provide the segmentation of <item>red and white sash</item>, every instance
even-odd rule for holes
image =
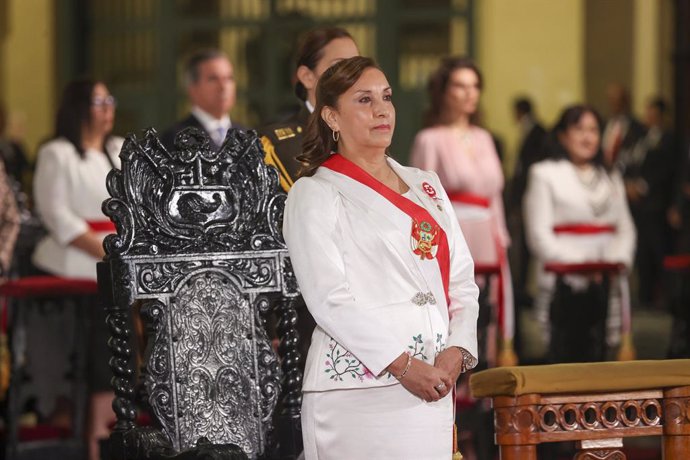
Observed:
[[[569,223],[565,224],[559,224],[553,227],[554,233],[559,234],[585,235],[606,234],[611,234],[616,232],[616,226],[614,225],[590,223]]]
[[[428,210],[397,193],[380,182],[357,165],[338,154],[332,154],[321,166],[341,174],[371,189],[404,213],[414,222],[428,222],[439,229],[437,250],[435,256],[440,274],[447,306],[450,302],[449,297],[450,262],[450,253],[448,240],[445,232]],[[411,249],[406,249],[415,257]]]
[[[97,221],[86,221],[87,225],[88,225],[90,230],[97,233],[116,233],[116,228],[114,224],[111,220],[101,220]]]
[[[410,218],[413,232],[417,223],[427,223],[439,230],[436,236],[437,246],[434,256],[440,274],[447,307],[450,305],[449,289],[450,273],[450,250],[447,235],[443,228],[428,210],[394,191],[386,186],[355,164],[338,154],[333,154],[320,166],[341,174],[367,187],[392,204]],[[426,194],[433,198],[437,195],[435,191],[428,183],[424,181],[422,188]],[[404,249],[415,259],[415,263],[419,264],[420,258],[417,252],[410,247]],[[407,182],[414,194],[417,191],[414,184]],[[434,265],[430,263],[425,263],[421,266],[427,267]],[[452,452],[456,451],[455,440],[452,447]],[[424,276],[429,279],[428,272]],[[422,274],[427,270],[422,269]],[[430,285],[436,284],[429,281]],[[434,275],[438,278],[438,272]],[[452,410],[455,411],[455,403]]]
[[[496,295],[498,328],[504,342],[512,342],[515,328],[514,309],[512,294],[512,279],[505,248],[501,246],[495,222],[490,222],[492,235],[495,245],[496,258],[495,265],[491,264],[484,266],[486,272],[495,272],[497,280],[497,290]],[[489,198],[463,191],[449,192],[449,198],[456,207],[456,212],[461,223],[464,218],[471,220],[479,217],[487,220],[491,219]]]
[[[490,200],[488,198],[481,196],[465,192],[453,192],[448,194],[449,198],[452,202],[475,206],[483,208],[489,208],[490,204]]]
[[[629,336],[631,332],[631,315],[630,292],[627,275],[623,271],[620,264],[602,263],[598,261],[592,261],[592,263],[576,264],[546,264],[545,270],[561,275],[570,273],[574,274],[595,271],[601,271],[614,273],[618,283],[618,288],[620,293],[621,311],[621,333],[623,337]],[[614,234],[617,230],[616,226],[611,224],[591,223],[566,223],[553,226],[554,233],[558,235],[568,235],[582,237],[601,235]]]

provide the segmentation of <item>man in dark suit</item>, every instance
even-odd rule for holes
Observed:
[[[527,186],[528,171],[532,165],[544,159],[546,132],[542,125],[537,121],[533,112],[532,103],[528,98],[520,97],[514,101],[513,107],[514,115],[520,131],[520,140],[513,177],[508,188],[505,202],[509,228],[514,241],[509,250],[512,267],[516,317],[514,346],[517,353],[521,355],[520,324],[520,313],[524,307],[529,307],[533,302],[527,291],[527,278],[530,256],[526,240],[523,218],[522,200]]]
[[[669,281],[664,292],[672,317],[672,323],[667,357],[671,359],[684,358],[690,358],[690,286],[687,282],[689,274],[680,270],[665,274]],[[668,220],[673,229],[677,232],[677,240],[673,252],[680,256],[681,258],[690,254],[690,147],[686,144],[679,149],[680,157],[677,163],[679,167],[673,194],[673,204],[668,216]]]
[[[511,190],[511,203],[517,207],[521,206],[523,196],[526,188],[527,176],[530,167],[537,162],[545,159],[545,150],[543,145],[546,137],[546,132],[544,128],[535,118],[530,100],[526,98],[518,98],[514,104],[514,114],[520,130],[520,145],[516,161]]]
[[[626,88],[622,84],[614,83],[608,86],[607,91],[607,100],[609,107],[610,117],[605,126],[602,139],[602,148],[604,155],[605,164],[610,167],[619,163],[621,158],[627,156],[637,143],[645,134],[645,127],[632,115],[630,107],[630,97]]]
[[[529,168],[535,163],[545,158],[543,145],[546,137],[546,132],[542,125],[535,118],[531,102],[529,99],[522,97],[515,100],[513,108],[515,118],[520,130],[520,144],[517,156],[515,168],[509,191],[510,195],[506,201],[509,221],[515,235],[519,235],[519,239],[515,237],[512,249],[515,265],[514,276],[515,305],[517,309],[531,303],[526,291],[527,275],[530,256],[526,242],[522,216],[522,201],[526,188]]]
[[[210,139],[211,146],[216,150],[220,149],[229,128],[243,128],[232,123],[229,114],[235,104],[236,98],[236,86],[233,66],[226,54],[219,50],[207,49],[196,52],[188,59],[185,69],[185,75],[188,97],[192,107],[189,115],[164,132],[161,139],[165,147],[169,149],[173,149],[175,135],[186,127],[196,127],[206,132]]]
[[[651,101],[646,108],[645,117],[646,133],[625,155],[620,157],[619,164],[622,169],[626,193],[631,212],[637,228],[637,241],[636,264],[639,282],[639,299],[642,305],[649,305],[659,300],[657,295],[660,291],[661,275],[663,271],[663,258],[670,249],[670,230],[666,216],[672,205],[675,175],[677,161],[672,134],[664,129],[664,119],[666,111],[666,104],[660,97]]]

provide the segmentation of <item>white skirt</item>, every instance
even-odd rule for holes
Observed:
[[[453,420],[452,393],[439,401],[427,403],[408,392],[401,384],[386,387],[310,392],[303,393],[302,424],[305,460],[354,460],[358,459],[397,460],[449,460],[452,456]]]

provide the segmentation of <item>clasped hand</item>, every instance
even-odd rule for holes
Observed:
[[[400,382],[406,389],[416,396],[428,402],[436,401],[443,398],[453,389],[462,369],[463,357],[461,351],[455,347],[450,347],[437,355],[433,366],[421,360],[413,358],[407,372]],[[407,361],[407,355],[403,353],[400,357],[395,360],[388,369],[395,377],[401,374],[397,370],[404,367]]]

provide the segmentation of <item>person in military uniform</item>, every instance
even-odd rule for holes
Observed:
[[[324,27],[311,30],[301,38],[296,58],[295,93],[301,102],[301,109],[282,122],[271,124],[258,129],[265,153],[265,161],[279,169],[281,187],[287,192],[297,178],[301,165],[295,158],[302,152],[302,143],[303,133],[315,104],[315,93],[318,80],[324,71],[340,60],[359,55],[358,49],[351,35],[344,29],[336,27]]]
[[[281,122],[267,125],[258,130],[265,153],[265,162],[276,167],[279,172],[281,186],[287,193],[299,175],[301,165],[296,157],[302,153],[303,134],[306,129],[309,118],[315,107],[317,83],[324,71],[340,60],[359,55],[358,49],[351,35],[344,29],[336,27],[324,27],[311,30],[302,36],[296,53],[295,93],[301,102],[299,111]],[[297,329],[300,337],[300,351],[303,358],[301,366],[304,369],[304,359],[310,346],[312,333],[316,324],[301,297],[296,306],[298,313]],[[269,330],[274,328],[274,325],[269,325]]]

